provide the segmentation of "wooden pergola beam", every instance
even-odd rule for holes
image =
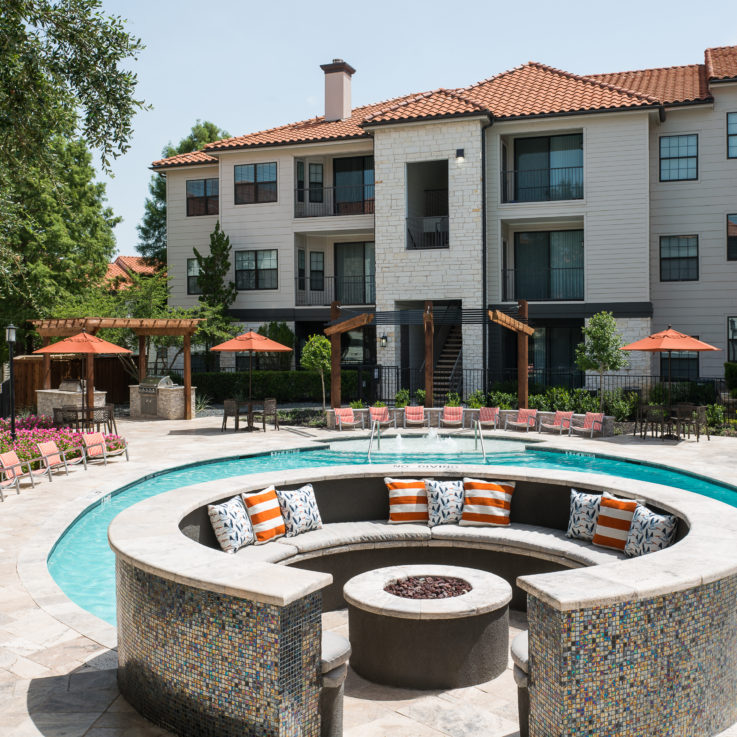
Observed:
[[[357,328],[366,326],[374,320],[374,314],[368,313],[361,314],[337,324],[329,326],[324,329],[324,334],[329,337],[341,334]],[[339,312],[336,318],[331,314],[331,320],[337,319]]]
[[[517,333],[522,333],[528,336],[534,335],[534,328],[520,321],[513,318],[500,310],[489,310],[488,313],[491,321]]]
[[[424,336],[425,358],[425,407],[432,407],[434,403],[434,368],[433,364],[434,356],[434,328],[433,305],[432,301],[426,301],[424,307],[423,320]]]
[[[534,334],[535,330],[525,322],[518,320],[499,310],[489,310],[488,314],[491,321],[516,333],[517,337],[517,352],[518,408],[527,408],[529,396],[528,364],[529,360],[529,337]],[[526,300],[518,300],[518,311],[520,316],[525,321],[528,317],[528,304]]]

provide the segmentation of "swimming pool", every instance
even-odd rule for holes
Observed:
[[[64,532],[49,556],[48,567],[53,578],[69,599],[109,623],[115,625],[115,557],[107,544],[107,528],[114,517],[122,510],[142,500],[179,487],[257,472],[366,463],[366,440],[353,445],[343,442],[311,450],[282,451],[196,464],[160,473],[124,487],[91,506]],[[591,454],[565,453],[548,450],[526,449],[523,442],[499,440],[486,445],[489,464],[548,469],[565,469],[606,474],[667,485],[701,494],[737,507],[737,489],[697,476],[649,464],[617,460]],[[479,454],[465,447],[453,449],[450,453],[417,451],[412,441],[397,445],[382,440],[382,447],[375,460],[382,463],[484,463]],[[427,446],[420,437],[420,444]]]

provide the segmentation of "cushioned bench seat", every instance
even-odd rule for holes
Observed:
[[[237,551],[238,560],[246,560],[250,562],[269,563],[278,563],[299,554],[297,548],[285,541],[284,544],[268,543],[260,545],[248,545],[243,547]]]

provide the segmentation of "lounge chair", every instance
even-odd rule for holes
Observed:
[[[41,458],[36,458],[26,461],[20,461],[15,451],[8,451],[5,453],[0,453],[0,470],[4,471],[6,479],[16,478],[19,482],[25,478],[30,479],[32,487],[35,487],[35,477],[45,475],[51,480],[51,471],[44,467],[36,470],[32,469],[31,464],[35,462],[41,462]],[[23,471],[24,465],[27,470]]]
[[[463,408],[459,406],[444,406],[439,419],[439,426],[446,427],[445,426],[462,428],[463,420]]]
[[[276,398],[265,398],[263,405],[263,409],[259,411],[257,409],[253,414],[253,422],[260,418],[262,424],[262,428],[265,433],[266,427],[266,422],[267,418],[272,418],[274,422],[274,426],[275,430],[279,430],[279,425],[277,407],[277,402]]]
[[[513,420],[507,417],[504,428],[505,430],[511,427],[513,429],[525,429],[528,433],[531,428],[535,429],[537,413],[537,409],[523,409],[518,410],[516,418]]]
[[[123,447],[114,451],[109,450],[103,434],[99,432],[82,434],[84,445],[84,450],[87,462],[102,460],[106,466],[108,459],[118,455],[125,454],[127,461],[129,459],[127,443],[122,437]]]
[[[479,411],[479,416],[478,421],[480,428],[493,427],[493,429],[497,429],[500,415],[500,407],[482,407]]]
[[[81,451],[79,457],[68,459],[65,451],[58,448],[56,442],[52,441],[42,442],[37,444],[40,457],[44,463],[49,472],[49,478],[52,480],[51,472],[57,470],[64,470],[68,477],[68,466],[82,462],[86,468],[86,460],[85,453]]]
[[[2,477],[6,474],[2,471],[0,471],[0,501],[4,501],[4,495],[3,490],[7,489],[14,486],[16,490],[16,494],[20,494],[20,490],[19,481],[17,476],[12,476],[5,478]]]
[[[603,429],[603,423],[604,413],[593,413],[587,412],[584,418],[584,422],[582,426],[576,426],[571,423],[569,429],[569,435],[574,432],[584,435],[588,434],[592,439],[594,432],[602,433]]]
[[[385,407],[369,407],[369,415],[371,424],[377,423],[381,427],[392,425],[396,428],[396,414],[393,418],[390,418],[388,407],[384,406]]]
[[[538,426],[538,432],[542,432],[544,430],[550,432],[557,432],[561,435],[564,430],[568,431],[570,436],[570,427],[572,422],[573,412],[571,411],[556,411],[552,422],[546,423],[541,420]]]
[[[425,417],[424,406],[420,405],[421,406],[404,406],[404,427],[421,426],[429,425],[429,419]]]
[[[339,431],[345,428],[356,428],[360,423],[361,429],[365,428],[363,415],[359,418],[355,417],[352,407],[346,408],[334,408],[335,416]]]

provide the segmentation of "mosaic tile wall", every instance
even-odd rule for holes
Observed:
[[[154,723],[187,737],[319,737],[320,725],[318,710],[321,627],[321,600],[319,591],[283,608],[200,590],[156,577],[119,560],[116,566],[117,581],[119,682],[122,693],[137,710]]]
[[[528,602],[530,661],[530,737],[570,737],[693,737],[715,735],[737,721],[737,576],[707,585],[647,600],[625,602],[609,607],[559,612],[530,595]]]

